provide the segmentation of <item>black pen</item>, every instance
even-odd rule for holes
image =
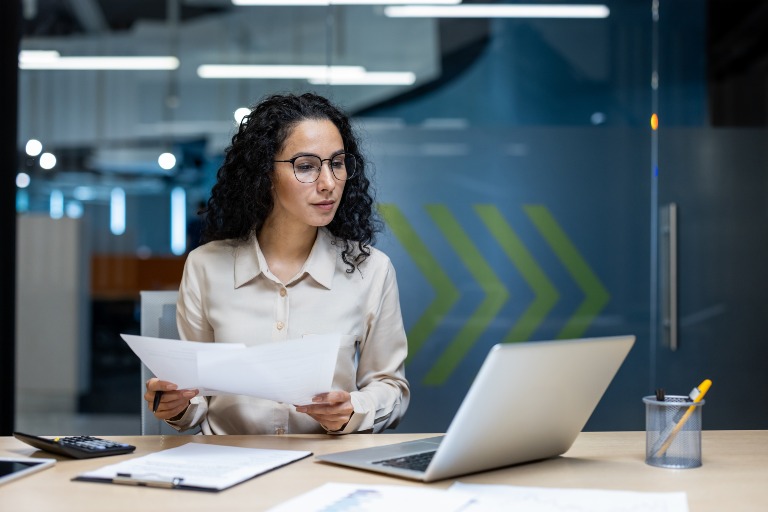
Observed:
[[[156,412],[161,401],[162,395],[163,395],[163,391],[157,391],[154,397],[153,401],[153,405],[152,412],[154,413]]]

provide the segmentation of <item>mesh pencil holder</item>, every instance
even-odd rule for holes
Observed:
[[[705,402],[704,400],[694,403],[686,396],[665,396],[665,401],[659,401],[653,396],[648,396],[643,398],[646,408],[646,463],[653,466],[676,469],[693,468],[702,466],[701,443],[702,419],[702,408]]]

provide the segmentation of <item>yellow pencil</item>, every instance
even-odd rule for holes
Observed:
[[[687,410],[683,416],[670,433],[662,445],[657,451],[654,456],[659,457],[663,455],[669,447],[678,433],[682,428],[697,406],[691,405]],[[700,402],[713,383],[709,379],[705,379],[697,388],[698,393],[692,397],[694,404]]]

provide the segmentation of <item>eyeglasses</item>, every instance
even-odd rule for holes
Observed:
[[[355,155],[348,153],[339,153],[331,158],[323,159],[315,155],[306,155],[298,156],[288,160],[276,160],[275,162],[291,163],[293,167],[295,177],[299,182],[306,183],[313,183],[319,178],[322,168],[323,162],[328,161],[331,172],[335,179],[341,181],[349,180],[355,176],[357,164]]]

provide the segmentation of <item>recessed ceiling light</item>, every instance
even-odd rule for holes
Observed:
[[[431,5],[453,5],[460,4],[462,0],[232,0],[233,5],[242,6],[318,6],[341,5],[401,5],[408,4]]]
[[[442,6],[410,5],[385,7],[384,14],[389,17],[422,17],[445,18],[608,18],[610,11],[607,5],[591,4],[460,4],[462,5]],[[421,3],[415,1],[411,3]]]
[[[180,63],[178,58],[171,56],[60,56],[59,52],[53,51],[38,51],[22,50],[19,55],[19,68],[23,70],[173,70],[178,68]]]

